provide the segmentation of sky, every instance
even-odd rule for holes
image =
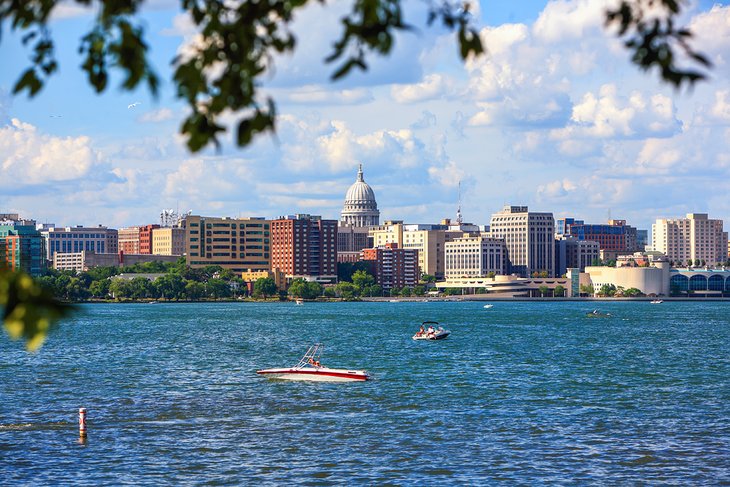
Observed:
[[[276,218],[285,214],[308,213],[338,220],[347,188],[355,181],[358,164],[363,164],[365,179],[374,189],[382,218],[429,224],[456,216],[461,181],[461,206],[465,221],[487,225],[490,215],[509,203],[601,224],[611,217],[648,230],[656,218],[679,218],[690,212],[709,213],[712,218],[730,219],[730,2],[688,2],[682,20],[695,34],[691,44],[714,63],[709,80],[679,91],[661,82],[655,72],[639,72],[612,31],[604,27],[604,11],[611,2],[601,0],[485,1],[474,5],[475,23],[489,54],[463,62],[459,59],[454,35],[440,28],[425,26],[424,2],[406,2],[406,20],[418,28],[398,35],[392,54],[383,60],[371,56],[370,70],[336,83],[328,81],[334,67],[323,62],[337,36],[348,2],[314,3],[298,15],[293,26],[299,47],[293,55],[276,58],[273,71],[263,79],[262,91],[276,100],[278,113],[276,136],[262,135],[249,148],[237,148],[228,134],[219,153],[212,149],[191,155],[177,131],[187,111],[171,84],[171,59],[194,43],[194,26],[175,0],[146,0],[143,15],[152,64],[164,83],[156,100],[142,88],[130,93],[121,90],[118,75],[102,95],[95,94],[80,71],[79,42],[92,25],[93,13],[68,2],[60,4],[50,25],[60,67],[38,96],[12,95],[12,87],[29,64],[30,52],[6,23],[0,38],[0,211],[59,225],[105,225],[114,228],[158,222],[163,208],[209,216]]]

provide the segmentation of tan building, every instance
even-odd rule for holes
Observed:
[[[704,261],[707,266],[725,262],[728,257],[728,233],[723,231],[723,221],[718,219],[709,219],[707,214],[695,213],[690,213],[683,219],[657,219],[656,223],[652,225],[652,242],[653,250],[661,252],[677,265],[681,265],[690,260],[694,263]]]
[[[372,237],[372,248],[382,247],[388,244],[396,244],[399,248],[403,248],[403,228],[404,226],[402,221],[392,220],[394,221],[387,221],[381,225],[371,227],[369,233],[370,237]]]
[[[156,228],[152,230],[152,254],[157,255],[169,255],[182,256],[185,252],[185,229],[180,227],[166,227],[162,228]]]
[[[463,236],[445,244],[445,276],[447,280],[464,277],[485,277],[491,273],[499,275],[504,273],[505,247],[503,239],[491,237],[485,234]]]
[[[82,272],[95,267],[119,267],[130,266],[141,263],[152,262],[166,262],[173,263],[177,261],[178,256],[171,256],[144,254],[126,254],[122,252],[116,253],[99,254],[91,251],[83,251],[79,252],[63,253],[58,252],[54,253],[52,263],[55,270],[74,270],[78,272]]]
[[[445,276],[445,243],[464,235],[463,225],[451,225],[450,221],[444,219],[441,224],[405,224],[401,221],[388,221],[381,225],[371,228],[370,233],[373,243],[373,247],[382,247],[389,244],[395,244],[400,248],[418,250],[418,261],[421,274],[435,275],[439,280]],[[472,225],[467,226],[477,232],[479,227]]]
[[[140,227],[136,226],[132,227],[119,228],[118,232],[118,249],[126,254],[140,254]]]
[[[287,282],[286,275],[278,269],[274,269],[272,270],[259,270],[245,271],[241,273],[241,277],[248,287],[249,294],[253,294],[253,287],[256,281],[261,278],[272,278],[276,284],[277,288],[280,290],[287,290]]]
[[[218,265],[237,273],[252,270],[269,270],[271,261],[270,252],[270,222],[262,218],[205,217],[196,215],[187,215],[186,220],[185,247],[186,261],[187,265],[193,268],[201,268],[211,265]]]
[[[490,236],[504,238],[507,255],[507,272],[518,274],[527,278],[536,272],[546,272],[551,277],[555,275],[555,244],[554,233],[555,225],[552,213],[542,212],[529,212],[527,206],[511,206],[507,205],[499,212],[492,215],[490,223]]]

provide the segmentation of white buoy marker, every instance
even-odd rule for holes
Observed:
[[[85,437],[87,436],[86,421],[86,408],[79,408],[79,431],[80,437],[84,438]]]

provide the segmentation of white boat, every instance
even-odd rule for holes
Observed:
[[[432,321],[427,321],[422,323],[421,328],[412,338],[414,340],[438,340],[447,338],[451,332],[440,327],[438,322]]]
[[[493,306],[493,304],[487,304],[483,306],[483,308],[488,309],[492,308]]]
[[[659,304],[663,303],[663,300],[659,299],[655,299],[650,302],[652,304]]]
[[[323,344],[316,344],[311,346],[296,366],[285,368],[277,368],[258,370],[256,373],[272,379],[303,381],[342,382],[364,381],[370,378],[366,371],[362,370],[337,369],[326,367],[321,365],[320,360],[323,348]]]
[[[302,305],[304,304],[303,300],[299,299],[296,299],[295,304],[298,305]]]

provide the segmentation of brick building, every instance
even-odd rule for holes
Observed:
[[[303,214],[298,214],[279,218],[271,222],[272,253],[271,262],[271,268],[281,270],[289,280],[300,277],[310,280],[316,280],[322,282],[335,282],[337,274],[337,228],[338,224],[336,220],[324,220],[319,216]]]
[[[388,243],[383,246],[362,250],[362,260],[370,264],[377,283],[386,291],[394,287],[408,287],[412,288],[418,284],[420,277],[418,255],[418,250],[398,248],[397,243]]]

